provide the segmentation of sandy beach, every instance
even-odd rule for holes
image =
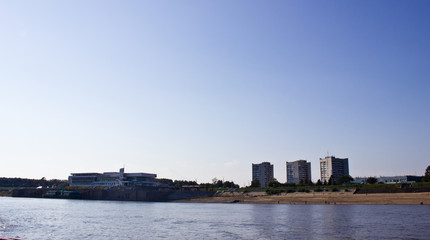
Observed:
[[[364,194],[353,194],[353,190],[349,192],[330,192],[294,193],[284,193],[277,195],[268,195],[264,192],[258,192],[240,193],[242,192],[225,193],[219,194],[213,197],[207,197],[176,201],[179,202],[208,203],[231,203],[254,204],[391,204],[430,205],[430,192],[414,193],[386,193]]]

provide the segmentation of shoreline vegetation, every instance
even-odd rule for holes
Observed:
[[[356,189],[348,189],[348,192],[305,192],[283,193],[272,195],[270,195],[265,192],[227,192],[219,193],[212,197],[205,197],[182,200],[178,200],[174,202],[193,203],[228,203],[251,204],[368,204],[391,205],[405,204],[406,205],[430,205],[430,192],[393,193],[378,193],[360,194],[354,193]]]
[[[85,187],[71,187],[67,186],[45,187],[0,187],[0,196],[9,197],[33,197],[68,198],[94,200],[147,201],[159,201],[205,203],[284,204],[399,204],[430,205],[430,182],[418,182],[416,183],[380,184],[359,184],[325,185],[308,184],[278,185],[270,187],[220,188],[215,185],[202,184],[177,186],[163,189],[151,189],[115,188],[97,187],[93,188]],[[79,196],[70,195],[65,193],[77,193]],[[53,195],[49,193],[56,193]]]
[[[302,185],[298,185],[287,187],[251,188],[242,188],[233,190],[223,189],[215,194],[211,197],[194,198],[175,201],[178,202],[206,203],[231,203],[254,204],[378,204],[382,205],[389,204],[430,205],[430,182],[420,182],[418,183],[378,184],[338,185],[312,185],[306,186]]]
[[[298,189],[298,191],[273,189],[251,189],[253,190],[240,189],[220,190],[211,195],[209,190],[205,196],[205,191],[200,192],[183,192],[187,197],[168,200],[168,202],[197,203],[228,203],[251,204],[367,204],[390,205],[430,205],[430,189],[426,188],[409,188],[405,189],[397,188],[374,188],[370,189],[350,188],[347,187],[343,188],[325,188],[321,190],[320,188],[314,189]],[[11,197],[10,190],[2,189],[0,196],[7,197]],[[112,200],[123,200],[128,201],[125,199],[109,199]]]

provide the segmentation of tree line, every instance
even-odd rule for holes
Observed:
[[[292,187],[297,185],[300,186],[309,186],[336,185],[341,185],[349,183],[354,180],[350,175],[344,175],[336,179],[332,176],[330,178],[327,183],[327,181],[322,182],[319,180],[315,183],[314,184],[311,180],[305,179],[307,180],[299,180],[301,181],[297,184],[293,183],[281,183],[276,179],[275,178],[268,182],[268,187],[276,188],[277,187]],[[424,182],[430,182],[430,165],[426,168],[424,176],[421,181]],[[378,179],[374,177],[369,177],[365,180],[367,184],[374,184],[378,183]],[[260,181],[258,179],[254,179],[249,187],[253,188],[260,187],[261,187]]]
[[[10,178],[0,177],[0,187],[64,187],[68,185],[67,180],[52,179],[48,180],[45,178],[37,179],[15,178]],[[212,179],[212,183],[204,183],[198,184],[197,181],[175,180],[164,178],[154,180],[157,182],[165,184],[172,188],[179,189],[183,186],[190,185],[199,185],[204,188],[208,189],[223,188],[239,188],[239,185],[234,183],[233,181],[227,181],[219,180],[216,178]],[[345,175],[335,180],[332,175],[328,182],[322,182],[319,180],[315,183],[309,180],[301,180],[298,184],[292,183],[281,183],[275,179],[272,179],[268,184],[269,187],[289,187],[299,185],[303,186],[338,185],[350,182],[354,179],[350,175]],[[430,164],[426,169],[422,182],[430,182]],[[260,183],[258,179],[254,179],[249,187],[255,188],[260,187]],[[366,178],[366,183],[371,184],[377,184],[377,179],[373,177]]]
[[[21,187],[45,187],[43,188],[50,187],[50,188],[57,187],[62,187],[67,186],[67,180],[61,180],[57,179],[47,180],[46,178],[36,179],[16,178],[9,178],[1,177],[0,180],[0,187],[8,187],[12,188]]]
[[[162,179],[155,179],[156,182],[162,183],[168,185],[168,186],[177,189],[183,188],[181,187],[185,186],[194,185],[194,186],[198,185],[202,188],[209,190],[209,189],[224,188],[239,188],[239,185],[234,183],[233,181],[227,181],[219,180],[216,178],[212,179],[212,183],[203,183],[199,184],[195,181],[179,180],[175,180],[164,178],[160,178]]]
[[[354,180],[350,175],[343,175],[336,180],[332,175],[327,183],[327,181],[322,182],[319,180],[315,183],[308,179],[298,181],[300,182],[298,183],[281,183],[275,178],[269,181],[268,183],[268,187],[272,187],[276,188],[277,187],[284,187],[305,186],[309,186],[336,185],[341,185],[347,183],[348,183]],[[254,188],[258,187],[262,187],[260,182],[258,179],[254,179],[249,187]]]

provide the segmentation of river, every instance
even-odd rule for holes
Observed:
[[[0,197],[0,236],[17,237],[27,240],[68,239],[164,239],[430,239],[430,205],[290,205],[182,203],[134,202],[40,199]]]

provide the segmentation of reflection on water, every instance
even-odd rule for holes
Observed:
[[[320,239],[428,239],[430,232],[428,225],[430,221],[430,206],[392,205],[273,205],[168,203],[124,202],[46,199],[0,198],[0,235],[29,239],[162,239]]]

